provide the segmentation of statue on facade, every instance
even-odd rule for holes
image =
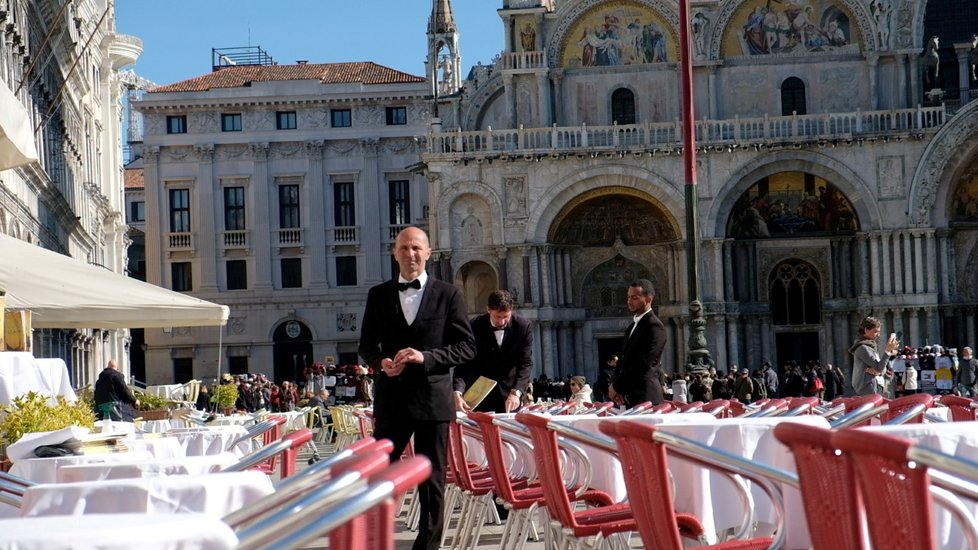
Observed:
[[[890,16],[892,12],[892,5],[886,0],[870,0],[870,11],[876,23],[879,40],[879,50],[888,50],[890,30]]]
[[[940,63],[939,52],[939,38],[936,36],[932,36],[928,43],[921,60],[924,74],[924,83],[925,89],[934,89],[939,87],[939,67]]]
[[[972,47],[970,51],[968,60],[970,72],[970,79],[974,81],[978,81],[978,75],[976,75],[976,65],[978,65],[978,35],[972,35],[971,42]]]
[[[694,38],[695,53],[697,58],[702,58],[706,56],[706,49],[705,45],[706,39],[706,28],[710,21],[702,12],[698,12],[692,16],[691,23],[691,27]]]

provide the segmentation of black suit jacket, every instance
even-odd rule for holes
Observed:
[[[532,322],[514,313],[505,331],[502,346],[497,344],[489,314],[485,313],[473,320],[471,325],[475,337],[476,353],[474,360],[464,367],[456,370],[455,381],[455,391],[463,392],[477,380],[479,376],[484,376],[498,382],[496,392],[503,401],[513,388],[525,393],[530,380],[532,368],[532,349],[533,345]]]
[[[653,312],[649,311],[645,316],[641,318],[630,337],[626,329],[625,340],[615,370],[613,386],[618,393],[624,396],[627,405],[631,406],[647,401],[660,405],[664,400],[662,384],[661,358],[667,338],[664,325]]]
[[[416,419],[438,421],[450,421],[456,417],[452,381],[452,367],[470,362],[475,354],[475,346],[462,295],[456,287],[429,277],[425,286],[418,313],[413,323],[409,326],[405,321],[399,299],[396,279],[370,288],[361,328],[359,354],[375,372],[374,399],[374,410],[376,416],[407,414]],[[383,373],[380,364],[383,358],[392,358],[400,350],[409,347],[422,351],[424,356],[424,364],[410,364],[398,377],[390,377]]]

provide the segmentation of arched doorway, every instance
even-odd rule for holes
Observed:
[[[810,360],[820,359],[819,330],[821,323],[821,298],[819,273],[810,263],[796,259],[789,259],[777,264],[768,277],[769,302],[771,311],[771,322],[775,332],[776,348],[779,367],[792,360],[799,365],[804,365]]]
[[[274,383],[279,384],[284,381],[298,382],[302,377],[304,368],[315,362],[313,351],[311,330],[303,323],[296,320],[288,320],[280,324],[276,329],[273,335],[273,351]]]
[[[475,314],[484,313],[488,302],[488,296],[494,291],[498,289],[497,274],[489,264],[479,261],[471,261],[462,266],[456,277],[456,285],[462,288],[468,314]]]

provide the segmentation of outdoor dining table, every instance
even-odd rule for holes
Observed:
[[[140,434],[136,434],[123,439],[122,442],[130,451],[146,451],[152,454],[155,458],[160,459],[179,458],[187,456],[181,443],[177,437],[169,436],[153,436],[147,437]]]
[[[863,427],[858,429],[871,431],[910,439],[923,446],[933,448],[954,456],[978,462],[978,422],[949,422],[947,423],[920,423]],[[935,506],[934,527],[938,535],[938,548],[967,548],[967,540],[963,532],[953,519],[951,514],[940,506]],[[973,516],[978,516],[978,503],[962,499],[963,503]]]
[[[50,483],[31,486],[25,489],[21,509],[22,517],[65,515],[80,515],[126,513],[205,513],[219,518],[271,494],[275,490],[268,475],[258,471],[250,471],[209,474],[115,479],[69,483]]]
[[[63,360],[57,359],[36,359],[30,352],[2,352],[0,356],[0,405],[10,404],[14,398],[32,391],[48,396],[63,396],[70,402],[76,402],[76,395],[72,388],[66,366]]]
[[[148,451],[129,451],[129,452],[82,455],[76,455],[61,457],[39,458],[28,458],[17,460],[10,469],[10,473],[36,483],[56,483],[58,468],[63,466],[92,463],[119,462],[137,460],[151,460],[155,457]]]
[[[225,452],[215,455],[199,456],[163,459],[139,460],[103,463],[68,465],[59,467],[57,471],[57,483],[65,483],[111,479],[117,479],[179,475],[196,475],[219,472],[237,461],[233,453]]]
[[[21,518],[0,520],[0,550],[129,550],[136,547],[142,550],[175,550],[189,548],[205,548],[209,550],[229,550],[238,546],[238,540],[232,529],[217,517],[201,514],[100,514],[84,516],[61,516]]]
[[[251,440],[245,440],[230,448],[230,444],[247,434],[245,427],[238,425],[220,426],[209,425],[200,427],[174,428],[167,432],[170,436],[176,437],[180,443],[186,456],[199,456],[217,454],[229,450],[239,458],[253,451],[253,445]]]

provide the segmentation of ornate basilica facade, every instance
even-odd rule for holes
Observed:
[[[859,319],[874,314],[906,344],[975,345],[978,273],[978,107],[973,70],[975,42],[939,18],[942,3],[917,0],[726,0],[693,2],[691,19],[699,185],[700,280],[709,349],[719,368],[815,359],[845,366]],[[548,375],[594,374],[607,355],[616,352],[628,322],[624,298],[629,280],[642,276],[656,283],[655,308],[670,330],[664,364],[667,371],[680,370],[687,363],[688,299],[677,4],[666,0],[505,0],[499,12],[505,31],[504,50],[491,65],[478,65],[459,83],[459,33],[448,0],[439,0],[429,33],[428,72],[437,107],[425,154],[435,275],[463,287],[472,313],[484,310],[485,296],[499,286],[517,293],[524,314],[537,320],[537,363]],[[940,63],[931,63],[925,43],[941,31]]]

